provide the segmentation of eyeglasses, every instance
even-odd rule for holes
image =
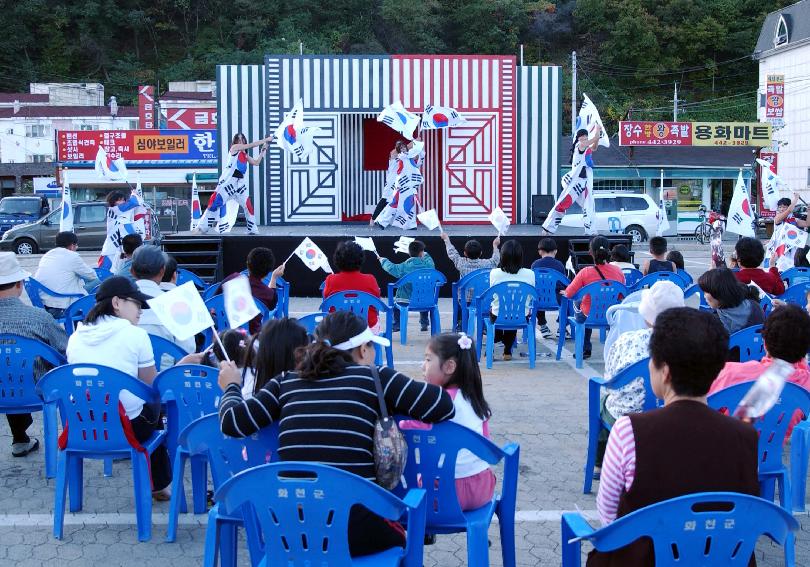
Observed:
[[[131,302],[137,305],[139,309],[143,310],[143,306],[141,302],[141,301],[132,298],[124,297],[119,297],[119,299],[121,299],[125,301]]]

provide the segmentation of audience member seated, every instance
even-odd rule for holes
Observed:
[[[765,256],[765,250],[760,240],[750,237],[743,237],[736,242],[735,251],[740,269],[735,272],[736,279],[745,284],[754,283],[767,293],[773,295],[781,295],[785,290],[785,286],[775,265],[767,271],[760,268]]]
[[[708,313],[686,307],[667,310],[657,316],[650,340],[650,373],[653,392],[665,402],[663,408],[619,418],[611,430],[605,455],[597,499],[597,510],[604,526],[618,518],[658,502],[693,493],[723,491],[759,495],[757,433],[752,426],[713,410],[706,405],[707,392],[721,369],[728,347],[728,334],[718,320]],[[617,565],[653,565],[654,559],[651,541],[645,538],[613,552],[592,551],[588,558],[588,566]]]
[[[246,263],[252,296],[263,303],[270,311],[275,310],[277,303],[277,294],[276,290],[278,277],[283,276],[285,265],[281,264],[274,269],[275,259],[271,249],[264,247],[255,247],[248,254]],[[250,335],[258,333],[261,329],[261,315],[257,315],[249,324]],[[238,272],[230,275],[224,279],[223,283],[240,276]],[[271,273],[269,284],[265,284],[262,280],[268,276]]]
[[[574,279],[564,292],[567,298],[571,298],[582,288],[587,285],[602,280],[612,280],[624,284],[625,278],[622,270],[618,267],[607,263],[609,256],[609,242],[605,237],[595,236],[591,241],[589,247],[590,253],[594,261],[593,265],[583,267],[576,275]],[[575,315],[580,322],[584,321],[590,312],[591,298],[587,295],[582,301]],[[592,329],[588,328],[585,332],[583,358],[590,358],[592,351],[592,345],[591,341]]]
[[[499,267],[490,272],[490,287],[501,283],[515,281],[526,283],[533,287],[535,286],[535,276],[533,271],[523,267],[523,248],[517,240],[508,240],[502,246]],[[517,330],[495,330],[494,342],[503,342],[504,348],[503,359],[507,361],[512,359],[512,351],[517,334]],[[499,312],[499,299],[496,294],[492,300],[490,311],[490,317],[494,322]],[[527,317],[530,306],[527,301]]]
[[[807,257],[808,247],[806,246],[797,250],[794,255],[794,267],[810,268],[810,264]]]
[[[245,369],[243,375],[242,392],[245,399],[252,397],[272,378],[286,372],[294,370],[300,360],[302,348],[309,344],[310,339],[306,330],[296,319],[288,318],[270,320],[263,327],[261,333],[253,337],[248,345],[245,360]],[[256,375],[261,378],[256,381]]]
[[[649,245],[649,251],[653,258],[645,261],[641,268],[643,275],[647,275],[653,273],[661,271],[668,272],[677,272],[677,268],[674,262],[666,260],[667,252],[667,241],[664,237],[658,236],[650,238]]]
[[[473,239],[469,240],[464,244],[463,256],[460,255],[447,234],[443,231],[439,234],[444,242],[448,256],[459,273],[459,279],[478,269],[490,269],[494,268],[498,265],[500,258],[499,246],[500,244],[500,237],[496,237],[493,241],[493,252],[491,258],[481,258],[483,251],[480,241]]]
[[[177,287],[178,266],[177,262],[172,255],[166,254],[166,262],[163,276],[159,285],[160,289],[164,291],[169,291]]]
[[[131,272],[132,257],[134,253],[139,247],[143,245],[143,240],[141,234],[129,234],[123,237],[121,243],[121,250],[120,257],[118,262],[119,268],[115,274],[121,276],[126,277],[134,282],[135,280]]]
[[[670,281],[658,281],[649,288],[642,290],[638,311],[648,325],[646,329],[623,333],[611,346],[605,357],[605,365],[604,380],[611,380],[624,369],[649,356],[649,342],[657,316],[668,309],[684,306],[684,296],[682,288]],[[607,391],[603,389],[600,408],[600,416],[606,422],[612,425],[619,417],[643,411],[643,405],[645,397],[644,379],[638,378],[619,389]],[[607,431],[601,431],[597,453],[595,475],[598,474],[607,441]]]
[[[333,257],[333,261],[338,273],[330,274],[326,277],[322,296],[326,298],[337,292],[346,291],[359,291],[367,293],[376,297],[380,297],[380,289],[376,278],[370,274],[360,273],[365,257],[363,248],[354,241],[348,240],[338,243]],[[368,313],[368,324],[375,332],[379,332],[378,325],[378,314],[376,309],[371,308]]]
[[[674,264],[677,270],[682,270],[686,271],[685,267],[685,263],[683,255],[679,250],[673,250],[668,252],[665,260]]]
[[[555,240],[551,238],[543,238],[538,245],[538,254],[540,258],[534,261],[531,266],[531,270],[540,269],[547,269],[559,271],[562,275],[567,275],[564,265],[560,261],[556,259],[557,247]],[[552,339],[553,335],[548,326],[545,311],[537,311],[537,321],[542,337],[546,339]],[[559,302],[562,291],[566,288],[563,284],[558,282],[556,287],[557,289],[557,301]]]
[[[42,341],[63,354],[68,343],[64,328],[56,323],[55,319],[44,310],[25,304],[20,300],[23,290],[23,281],[31,275],[22,269],[14,253],[8,252],[0,252],[0,333],[8,333]],[[22,457],[39,448],[39,440],[28,436],[27,429],[34,423],[31,414],[5,414],[12,434],[12,456]],[[34,367],[36,377],[43,375],[46,369],[38,360]]]
[[[167,255],[156,246],[144,245],[136,250],[132,258],[131,271],[138,289],[149,298],[157,297],[165,293],[160,287],[165,268]],[[195,337],[191,337],[181,340],[173,336],[171,332],[162,324],[154,312],[150,309],[141,315],[137,326],[149,333],[166,339],[176,344],[187,353],[193,353],[196,349]]]
[[[338,311],[327,315],[315,330],[315,341],[305,347],[295,371],[271,377],[249,402],[242,399],[241,376],[234,363],[221,363],[219,381],[224,393],[219,408],[222,433],[235,437],[245,437],[275,421],[280,422],[279,455],[282,461],[323,462],[358,475],[372,482],[376,481],[373,453],[374,424],[381,418],[375,386],[375,375],[369,366],[375,359],[374,342],[386,347],[390,341],[372,333],[364,319],[349,311]],[[379,367],[378,372],[386,403],[391,413],[404,415],[429,423],[444,421],[454,416],[453,400],[441,387],[414,381],[391,368]],[[349,545],[352,556],[366,555],[405,544],[403,527],[382,519],[361,506],[352,508],[349,520]],[[257,380],[267,380],[265,376],[257,375]]]
[[[610,256],[610,264],[623,270],[626,269],[637,269],[635,265],[631,261],[631,256],[629,251],[626,246],[622,244],[618,244],[611,249]]]
[[[706,272],[700,276],[698,283],[708,304],[714,311],[726,329],[730,334],[750,326],[763,323],[765,319],[764,313],[759,304],[757,290],[738,281],[735,276],[734,272],[727,268],[716,268]]]
[[[90,289],[99,283],[95,272],[84,261],[78,253],[78,237],[72,232],[63,231],[57,234],[55,238],[56,247],[44,254],[39,263],[35,279],[56,293],[86,295],[86,289]],[[60,298],[42,293],[41,298],[46,310],[56,318],[62,317],[64,310],[77,298]]]
[[[756,380],[772,363],[774,359],[781,359],[793,365],[795,370],[787,379],[810,391],[810,371],[805,357],[810,349],[810,315],[801,307],[789,304],[776,307],[763,323],[762,336],[766,353],[762,361],[728,362],[711,386],[709,394],[739,383]],[[798,411],[792,421],[787,434],[788,438],[793,427],[803,417]]]
[[[377,255],[383,269],[392,276],[398,279],[417,270],[424,269],[434,269],[435,265],[431,256],[426,252],[424,243],[419,240],[415,240],[409,244],[409,258],[401,263],[395,263],[384,257]],[[411,292],[411,283],[397,288],[395,298],[396,303],[409,303]],[[423,332],[428,330],[428,312],[420,312],[420,328]],[[395,332],[399,331],[400,325],[400,312],[396,307],[393,311],[394,316],[393,331]]]
[[[85,320],[70,337],[67,346],[67,359],[70,364],[96,364],[112,367],[151,385],[157,373],[151,344],[147,332],[138,326],[142,311],[150,309],[147,303],[149,297],[140,291],[133,282],[121,276],[113,276],[102,282],[96,293],[96,303],[87,315]],[[159,405],[148,404],[130,392],[122,390],[119,400],[138,442],[146,441],[156,429],[162,428]],[[150,471],[152,476],[153,498],[163,501],[170,499],[171,468],[168,453],[164,445],[160,445],[151,455]]]

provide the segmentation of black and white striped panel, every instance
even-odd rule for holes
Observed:
[[[341,115],[342,152],[340,170],[343,193],[342,197],[343,207],[342,216],[343,220],[365,214],[371,214],[382,195],[385,181],[386,171],[367,171],[363,170],[364,150],[363,119],[376,119],[377,114],[352,113]]]

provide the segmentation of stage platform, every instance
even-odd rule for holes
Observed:
[[[311,238],[331,260],[338,242],[357,236],[372,237],[380,255],[398,263],[407,260],[407,255],[393,252],[393,243],[403,236],[422,239],[437,268],[448,277],[448,284],[442,290],[442,296],[450,296],[450,282],[458,280],[458,273],[447,255],[444,243],[440,238],[438,230],[430,231],[421,226],[414,230],[404,231],[390,227],[384,230],[361,223],[343,223],[336,225],[297,225],[261,226],[259,235],[248,235],[245,229],[236,227],[231,233],[198,235],[186,232],[163,235],[163,248],[175,257],[181,267],[185,267],[211,281],[219,280],[231,273],[243,270],[249,250],[259,246],[270,248],[273,252],[277,263],[285,260],[306,236]],[[321,270],[312,273],[298,258],[292,258],[287,264],[284,278],[291,282],[293,295],[300,297],[316,297],[320,295],[319,288],[327,274]],[[492,253],[492,242],[497,235],[492,225],[456,225],[444,227],[456,249],[462,254],[465,242],[471,238],[478,240],[484,249],[483,257],[490,257]],[[501,240],[515,239],[523,246],[524,264],[528,268],[537,257],[537,246],[543,235],[539,225],[513,225]],[[581,234],[553,235],[558,247],[557,258],[565,263],[571,250],[579,263],[589,263],[590,258],[587,254],[588,237]],[[380,283],[382,295],[386,294],[386,284],[396,280],[385,273],[374,254],[367,253],[362,271],[374,275]],[[621,243],[630,246],[630,237],[625,235],[606,235],[613,245]]]

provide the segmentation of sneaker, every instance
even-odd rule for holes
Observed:
[[[512,354],[510,353],[504,353],[503,358],[504,361],[508,361],[512,360]]]
[[[584,351],[583,354],[583,359],[587,359],[591,358],[592,354],[591,351]]]
[[[152,492],[152,498],[156,501],[163,502],[170,501],[171,497],[171,491],[170,487],[163,488],[165,489],[157,490]]]
[[[569,329],[566,329],[565,341],[566,340],[572,340],[572,337]],[[555,334],[554,338],[559,338],[560,334],[559,329]]]
[[[428,330],[428,325],[422,325],[420,329],[421,332],[427,332]]]
[[[552,333],[547,325],[541,325],[540,327],[540,331],[542,338],[546,339],[550,339],[554,338]]]
[[[399,332],[400,330],[400,326],[398,325],[393,325],[392,330],[392,332]]]
[[[28,442],[16,443],[12,443],[12,457],[23,457],[34,451],[38,450],[39,446],[39,441],[35,438],[31,438]]]

